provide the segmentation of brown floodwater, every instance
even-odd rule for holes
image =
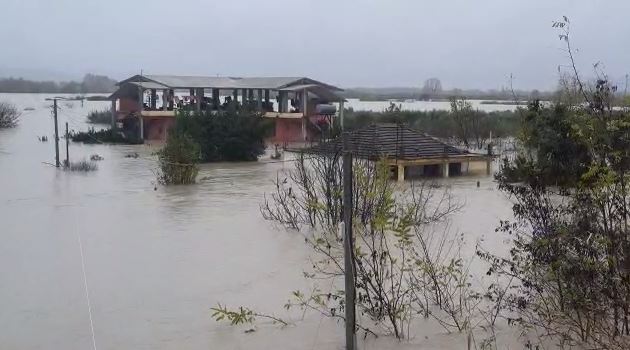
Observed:
[[[196,185],[167,187],[155,186],[155,147],[70,144],[70,158],[76,161],[97,153],[103,157],[96,172],[84,174],[65,172],[45,163],[54,163],[53,121],[44,94],[0,94],[0,99],[16,104],[20,110],[31,106],[34,111],[23,111],[19,127],[0,131],[0,311],[0,343],[2,349],[92,349],[92,336],[83,275],[79,237],[82,244],[95,338],[98,349],[342,349],[344,325],[312,313],[288,312],[282,309],[292,290],[309,288],[301,273],[308,268],[309,250],[300,234],[286,231],[263,220],[258,209],[264,193],[272,190],[272,180],[292,163],[271,162],[267,159],[251,163],[217,163],[203,166]],[[452,218],[451,229],[464,233],[467,243],[463,252],[472,257],[476,242],[481,241],[488,250],[502,251],[505,238],[493,232],[500,219],[511,217],[510,201],[498,191],[490,176],[453,178],[443,181],[465,207]],[[400,342],[390,337],[361,341],[359,349],[419,349],[464,348],[466,335],[448,334],[430,321],[414,322],[413,339]],[[253,333],[243,333],[248,327],[233,327],[213,321],[210,310],[218,302],[232,306],[243,305],[295,321],[295,325],[284,328],[261,322]],[[109,102],[60,102],[60,130],[67,120],[73,130],[86,130],[85,117],[90,110],[108,109]],[[513,330],[503,329],[508,344]],[[38,142],[38,136],[47,135],[49,142]],[[137,151],[139,158],[124,157]],[[61,155],[66,156],[62,140]]]

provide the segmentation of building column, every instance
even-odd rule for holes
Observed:
[[[234,103],[238,103],[238,89],[234,89],[233,92],[233,99]]]
[[[268,105],[270,101],[270,91],[269,89],[265,89],[264,95],[265,97],[264,96],[265,100],[265,103]]]
[[[405,180],[405,167],[403,164],[399,164],[397,167],[397,181],[402,182],[406,181]]]
[[[144,91],[142,87],[139,87],[138,90],[139,94],[138,99],[139,107],[138,111],[139,125],[139,138],[144,141],[143,119],[142,114],[142,112],[144,108]]]
[[[168,108],[173,109],[175,108],[174,101],[175,96],[174,91],[173,89],[169,89],[169,99]]]
[[[305,117],[307,116],[308,106],[308,92],[305,88],[302,93],[302,107],[301,105],[302,112]]]
[[[138,87],[138,112],[140,115],[144,108],[144,90],[141,88],[143,87]]]
[[[448,162],[444,162],[442,165],[442,174],[444,178],[448,178],[449,176],[449,164]]]
[[[151,89],[150,92],[150,108],[153,110],[157,109],[157,90],[155,89]]]
[[[247,104],[247,91],[249,90],[245,89],[242,89],[242,96],[241,100],[242,100],[241,102],[243,106],[246,106]]]
[[[302,140],[305,141],[307,140],[307,130],[306,126],[307,121],[306,117],[303,116],[301,119],[302,121],[301,126]]]
[[[196,110],[199,114],[201,111],[201,103],[203,99],[204,95],[204,90],[203,88],[199,88],[196,92]]]
[[[279,108],[278,108],[280,113],[286,113],[288,110],[287,106],[288,102],[288,95],[286,91],[279,91]]]
[[[162,107],[163,111],[167,111],[168,109],[168,103],[170,95],[169,96],[168,89],[163,89],[162,92],[162,97],[163,105]]]
[[[212,89],[212,101],[214,108],[214,109],[218,110],[220,105],[220,90],[218,89]]]
[[[116,129],[117,116],[116,103],[116,99],[113,99],[111,102],[111,110],[110,108],[111,114],[111,129],[114,130]]]
[[[257,105],[258,111],[262,111],[263,94],[263,90],[262,89],[258,89],[257,92]]]
[[[144,123],[142,115],[140,115],[139,122],[139,128],[140,140],[144,140]]]

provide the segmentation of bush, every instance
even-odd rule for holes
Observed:
[[[67,170],[75,172],[89,172],[94,171],[98,169],[97,165],[95,163],[84,160],[77,162],[70,162],[70,164],[66,164],[64,160],[64,169]]]
[[[111,112],[107,110],[103,110],[105,111],[91,111],[87,116],[88,123],[99,124],[110,124],[111,122]]]
[[[175,132],[189,135],[195,143],[199,144],[200,152],[200,160],[204,162],[229,161],[254,161],[266,151],[264,141],[273,123],[263,118],[259,113],[244,111],[229,110],[224,112],[212,113],[208,112],[200,114],[183,111],[177,117]]]
[[[170,134],[166,144],[158,153],[160,171],[158,175],[158,182],[165,185],[178,184],[190,184],[195,183],[196,177],[199,170],[198,164],[199,160],[199,147],[189,135],[175,132]]]
[[[14,105],[6,102],[0,102],[0,128],[11,128],[17,126],[19,118],[21,114]]]
[[[71,137],[72,142],[79,142],[89,144],[103,143],[124,144],[142,144],[143,140],[135,138],[128,137],[123,134],[119,132],[116,132],[110,129],[102,129],[97,132],[94,128],[90,128],[87,132],[72,132]]]

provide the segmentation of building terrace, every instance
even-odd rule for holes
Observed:
[[[283,144],[311,141],[317,136],[317,130],[324,124],[330,124],[337,111],[333,103],[339,103],[339,114],[343,113],[344,99],[337,94],[343,89],[305,77],[225,77],[158,75],[136,75],[117,83],[118,89],[111,96],[112,125],[116,127],[118,123],[138,119],[138,136],[143,139],[165,139],[168,130],[174,123],[174,118],[178,110],[185,109],[197,112],[225,110],[230,104],[236,104],[239,108],[246,107],[261,113],[268,118],[273,118],[276,122],[274,136],[268,141]]]

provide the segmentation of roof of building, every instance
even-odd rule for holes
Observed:
[[[270,89],[277,90],[294,85],[314,84],[336,91],[343,91],[342,89],[305,77],[230,77],[208,76],[189,76],[167,75],[135,75],[118,83],[119,86],[125,83],[144,82],[152,82],[160,85],[164,88],[176,89],[199,88],[238,89]]]
[[[413,160],[431,158],[443,158],[469,156],[481,156],[449,145],[433,137],[403,125],[393,124],[372,124],[368,126],[348,133],[349,137],[349,148],[356,157],[375,160],[385,158],[403,160]],[[337,153],[342,151],[342,139],[340,137],[303,150],[308,153]]]

